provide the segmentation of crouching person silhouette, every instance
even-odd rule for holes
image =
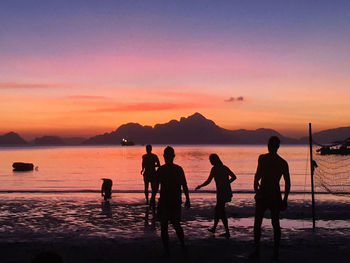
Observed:
[[[168,145],[164,150],[164,155],[165,164],[159,167],[156,174],[156,180],[157,184],[156,187],[157,193],[160,183],[160,195],[158,205],[158,214],[161,224],[161,235],[166,257],[170,257],[169,243],[168,226],[169,220],[175,230],[182,247],[185,257],[187,257],[187,249],[184,240],[184,233],[180,223],[181,217],[181,206],[182,202],[181,193],[181,187],[186,197],[185,207],[189,209],[190,205],[189,193],[185,176],[182,167],[173,163],[175,155],[174,149]]]
[[[254,260],[260,258],[260,248],[261,226],[265,211],[268,209],[271,211],[271,218],[274,234],[274,250],[272,258],[274,260],[278,260],[281,232],[279,218],[280,211],[287,209],[287,202],[291,184],[290,183],[290,176],[287,162],[277,154],[280,144],[279,137],[273,136],[268,140],[268,153],[259,156],[257,169],[254,180],[255,202],[256,200],[254,227],[254,238],[255,250],[251,256]],[[283,175],[285,182],[285,191],[283,201],[282,198],[280,188],[280,180]]]
[[[103,182],[101,188],[101,196],[104,197],[104,200],[107,201],[110,199],[111,199],[112,189],[112,184],[113,184],[111,179],[103,178],[102,177]]]

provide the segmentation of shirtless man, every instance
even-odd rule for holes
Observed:
[[[170,256],[169,246],[168,223],[170,222],[173,226],[175,230],[182,247],[185,258],[187,255],[187,251],[184,240],[184,233],[180,223],[181,217],[182,189],[186,198],[185,207],[189,209],[190,205],[189,193],[184,172],[181,166],[174,164],[173,162],[175,155],[174,149],[168,145],[164,151],[164,156],[165,164],[158,169],[156,175],[157,181],[156,192],[158,191],[159,183],[161,187],[158,208],[158,214],[161,224],[161,236],[166,256]]]
[[[152,146],[150,145],[146,145],[146,152],[147,153],[142,156],[142,167],[141,174],[143,175],[144,183],[144,190],[146,202],[146,204],[149,204],[149,184],[151,184],[152,193],[151,204],[152,205],[154,205],[154,195],[156,183],[155,181],[155,177],[156,167],[159,167],[160,165],[159,159],[158,159],[157,155],[153,154],[152,151]]]
[[[254,187],[256,204],[254,226],[254,236],[255,250],[251,257],[258,258],[260,254],[260,248],[261,226],[265,211],[269,209],[271,213],[271,219],[274,232],[274,245],[273,260],[278,260],[281,232],[279,218],[279,213],[287,208],[287,201],[290,190],[290,176],[287,162],[277,154],[280,144],[279,137],[273,136],[268,140],[268,153],[260,155],[259,157],[257,169],[254,180]],[[285,191],[283,201],[282,198],[280,188],[280,180],[283,175],[285,182]]]

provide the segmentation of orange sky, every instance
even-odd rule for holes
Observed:
[[[34,84],[28,84],[27,88],[17,88],[20,92],[2,89],[1,118],[1,133],[13,130],[29,138],[40,135],[89,136],[113,130],[122,124],[129,122],[137,122],[144,125],[153,125],[157,123],[162,123],[198,112],[213,120],[221,127],[232,129],[246,128],[251,129],[262,127],[275,129],[286,135],[297,137],[307,134],[307,122],[312,121],[315,125],[316,130],[345,125],[350,107],[345,96],[335,94],[330,90],[319,95],[313,87],[303,88],[287,93],[271,86],[270,90],[263,87],[262,91],[233,93],[221,95],[217,92],[204,89],[186,87],[172,88],[173,91],[152,88],[146,89],[131,88],[118,91],[106,89],[105,96],[101,96],[99,92],[89,92],[90,95],[80,95],[72,93],[68,95],[50,94],[40,94],[40,89],[46,89],[44,83],[34,88]],[[65,91],[70,89],[69,84],[65,84],[60,87]],[[26,89],[37,89],[39,94],[30,92],[26,93]],[[57,85],[48,86],[52,89],[59,89]],[[239,96],[243,96],[243,100],[237,100]],[[328,99],[337,100],[336,104]]]
[[[224,2],[214,5],[209,2],[206,8],[191,1],[186,4],[164,6],[152,1],[147,5],[140,3],[107,2],[103,4],[92,1],[88,3],[64,1],[57,3],[43,3],[34,8],[28,2],[28,6],[18,7],[7,2],[0,11],[1,38],[0,49],[0,133],[14,131],[29,139],[40,135],[90,136],[114,130],[120,125],[129,122],[137,122],[143,125],[153,125],[199,112],[222,127],[230,129],[241,129],[272,128],[287,136],[298,137],[306,135],[308,122],[313,122],[314,131],[350,125],[350,24],[346,1],[340,5],[329,5],[327,1],[321,1],[317,7],[302,1],[298,4],[280,3],[262,5]]]

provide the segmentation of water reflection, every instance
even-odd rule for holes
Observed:
[[[144,224],[145,228],[145,232],[149,232],[150,231],[154,232],[156,229],[156,216],[155,209],[147,205],[145,211]]]
[[[143,180],[139,173],[140,159],[144,151],[144,146],[138,146],[126,148],[114,146],[110,147],[99,146],[95,147],[31,148],[19,148],[11,150],[0,150],[3,154],[0,160],[0,175],[2,182],[0,186],[0,190],[17,190],[22,189],[39,190],[97,190],[101,177],[110,178],[118,185],[118,190],[143,190]],[[205,145],[201,146],[176,146],[176,162],[184,168],[190,189],[192,189],[208,176],[211,167],[208,158],[210,153],[215,152],[219,154],[223,162],[234,170],[238,178],[233,190],[251,190],[257,159],[260,154],[266,151],[266,146],[241,146]],[[293,190],[300,190],[309,189],[309,180],[305,180],[305,167],[307,167],[307,146],[285,146],[281,152],[289,163],[293,182]],[[32,162],[40,166],[40,170],[23,175],[13,175],[11,166],[14,159],[28,162]],[[160,157],[163,153],[163,146],[154,146],[152,151]],[[214,190],[216,186],[212,185],[207,189]]]
[[[102,215],[104,215],[108,218],[112,218],[112,214],[111,205],[109,201],[102,201],[101,203]]]

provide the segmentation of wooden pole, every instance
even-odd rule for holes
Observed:
[[[314,167],[313,160],[312,143],[312,130],[311,123],[309,123],[309,138],[310,154],[310,158],[311,182],[312,203],[312,212],[313,228],[315,228],[315,206],[314,189]]]

